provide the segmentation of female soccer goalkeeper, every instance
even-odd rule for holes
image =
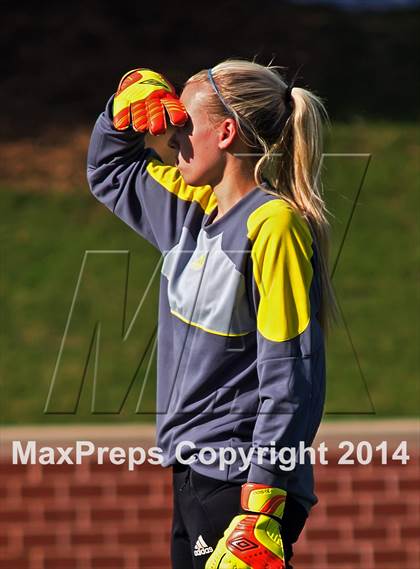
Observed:
[[[308,90],[287,85],[276,68],[242,60],[227,60],[187,80],[180,99],[164,76],[144,68],[127,73],[94,127],[88,155],[88,179],[92,193],[127,224],[161,251],[164,258],[161,272],[158,341],[157,445],[163,449],[164,466],[173,466],[174,505],[171,553],[174,569],[204,568],[209,569],[290,568],[293,547],[317,498],[314,493],[312,470],[308,452],[290,468],[279,460],[279,452],[312,443],[322,416],[325,393],[325,333],[335,305],[328,270],[328,223],[319,178],[325,110],[319,99]],[[144,145],[144,133],[161,134],[166,131],[166,113],[175,128],[168,144],[177,152],[176,166],[164,165],[157,153]]]

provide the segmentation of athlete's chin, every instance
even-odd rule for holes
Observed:
[[[183,164],[178,164],[178,169],[180,172],[182,177],[186,184],[193,186],[197,186],[206,185],[203,181],[202,176],[196,173],[189,168],[182,165]]]

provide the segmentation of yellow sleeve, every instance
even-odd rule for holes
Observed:
[[[251,255],[253,267],[253,275],[260,297],[257,309],[257,329],[263,337],[274,342],[282,342],[294,338],[305,330],[309,323],[311,314],[309,292],[313,276],[311,258],[313,253],[311,232],[306,221],[283,200],[274,198],[261,206],[250,215],[247,223],[248,237],[252,243]]]

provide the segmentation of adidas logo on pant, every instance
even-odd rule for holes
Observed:
[[[200,534],[195,545],[194,550],[194,556],[200,556],[209,554],[213,552],[213,548],[208,546],[201,535]]]

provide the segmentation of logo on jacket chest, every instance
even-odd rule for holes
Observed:
[[[204,254],[199,255],[199,257],[194,260],[191,261],[191,268],[194,270],[198,270],[202,269],[205,263],[206,258],[206,254],[202,253]]]

